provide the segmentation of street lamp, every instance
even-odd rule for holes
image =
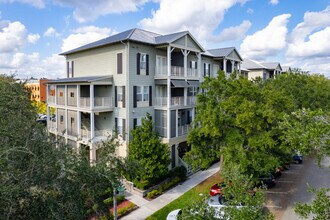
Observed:
[[[114,216],[114,220],[117,220],[118,216],[117,218],[117,199],[116,194],[117,196],[117,190],[119,195],[122,195],[125,190],[125,188],[121,183],[117,184],[114,183],[112,184],[113,188],[113,202]]]

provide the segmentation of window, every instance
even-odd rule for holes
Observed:
[[[70,118],[71,124],[73,124],[75,120],[74,119],[73,117]]]
[[[210,64],[208,63],[204,63],[204,76],[210,76]]]
[[[115,107],[118,107],[125,108],[125,86],[115,86]]]
[[[137,75],[149,75],[149,55],[144,53],[137,53]]]
[[[60,97],[63,97],[63,92],[60,92]]]
[[[73,98],[74,98],[74,92],[70,92],[70,97]]]
[[[70,78],[74,77],[74,61],[68,61],[67,64],[67,77]]]
[[[63,123],[64,121],[64,116],[62,114],[60,117],[60,123]]]
[[[122,86],[118,86],[117,95],[117,101],[123,102],[121,101],[123,101],[123,87]]]
[[[188,96],[196,96],[197,94],[197,89],[199,88],[195,87],[188,87]]]
[[[122,59],[122,53],[117,53],[117,74],[122,74],[123,73],[122,68],[123,64]]]
[[[125,126],[126,120],[122,118],[115,118],[115,127],[119,135],[122,136],[123,140],[125,140],[125,136],[126,130]]]
[[[145,101],[149,101],[149,86],[137,86],[137,101],[140,102]]]
[[[135,129],[137,127],[142,125],[142,118],[141,117],[139,118],[134,118],[133,121],[133,128]]]
[[[197,62],[195,61],[191,61],[190,64],[191,65],[190,68],[195,69],[197,69]]]

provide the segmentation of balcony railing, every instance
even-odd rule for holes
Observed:
[[[167,75],[167,66],[156,66],[155,75],[155,76],[159,76],[166,77]]]
[[[156,132],[160,135],[159,136],[166,138],[167,136],[167,128],[165,127],[155,126],[155,128]]]
[[[178,165],[180,166],[184,166],[186,168],[187,172],[187,174],[188,176],[192,174],[192,167],[185,162],[184,163],[184,159],[183,161],[179,156],[178,159]]]
[[[195,106],[196,104],[197,97],[195,96],[187,96],[187,105],[190,106]]]
[[[186,135],[188,133],[190,126],[189,124],[185,124],[187,125],[179,126],[178,127],[178,134],[179,136]]]
[[[82,138],[87,139],[91,139],[91,131],[89,130],[83,129],[82,128],[80,133]]]
[[[198,78],[199,77],[198,73],[198,69],[188,68],[187,71],[187,76],[190,77]]]
[[[171,66],[171,76],[184,77],[184,67],[176,66]]]
[[[105,129],[103,130],[95,130],[95,136],[98,137],[107,137],[111,134],[111,130]]]
[[[78,135],[77,130],[78,129],[74,129],[73,127],[73,129],[69,129],[67,130],[68,134],[67,132],[68,135],[76,137]]]
[[[94,106],[97,107],[113,107],[113,105],[112,98],[110,97],[95,97],[94,100]]]
[[[171,106],[184,106],[184,97],[182,96],[178,96],[180,97],[171,97]]]
[[[48,130],[51,132],[55,133],[56,131],[56,122],[50,120],[47,122],[48,126]]]
[[[155,100],[155,106],[167,106],[167,97],[156,97]]]
[[[85,108],[89,108],[90,106],[90,97],[81,97],[80,100],[80,107]]]
[[[50,94],[47,98],[48,105],[49,104],[55,104],[55,96],[50,96]]]

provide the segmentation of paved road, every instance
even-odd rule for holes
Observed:
[[[267,206],[271,212],[275,213],[275,220],[302,220],[296,216],[293,210],[294,204],[297,202],[311,202],[313,198],[313,194],[307,192],[307,183],[311,186],[315,188],[325,187],[330,188],[330,168],[329,170],[330,162],[330,158],[326,158],[322,163],[323,168],[320,168],[312,158],[305,158],[303,164],[291,165],[290,170],[286,171],[282,174],[282,177],[278,179],[276,187],[272,188],[267,191]]]

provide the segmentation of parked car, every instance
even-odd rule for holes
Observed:
[[[293,160],[295,163],[302,164],[303,160],[301,155],[297,154],[296,154],[293,156]]]
[[[276,185],[276,181],[274,175],[270,173],[266,175],[262,175],[259,177],[255,186],[258,187],[263,187],[267,189],[268,189],[275,186]]]
[[[213,217],[222,219],[224,217],[225,213],[224,207],[225,209],[227,206],[227,201],[225,197],[218,194],[219,195],[213,196],[212,196],[208,199],[208,203],[209,207],[214,208],[215,212],[215,216]],[[235,205],[236,208],[239,209],[243,207],[243,204],[239,204]]]
[[[280,177],[281,177],[282,173],[282,170],[280,168],[276,168],[275,171],[271,172],[271,173],[275,178],[276,179]]]
[[[181,215],[182,211],[181,209],[177,209],[172,211],[167,215],[166,220],[177,220],[179,215]]]
[[[224,186],[225,188],[225,184],[224,182],[220,182],[220,183],[215,184],[211,187],[210,192],[210,196],[214,196],[220,194],[218,195],[222,195],[222,190]]]

